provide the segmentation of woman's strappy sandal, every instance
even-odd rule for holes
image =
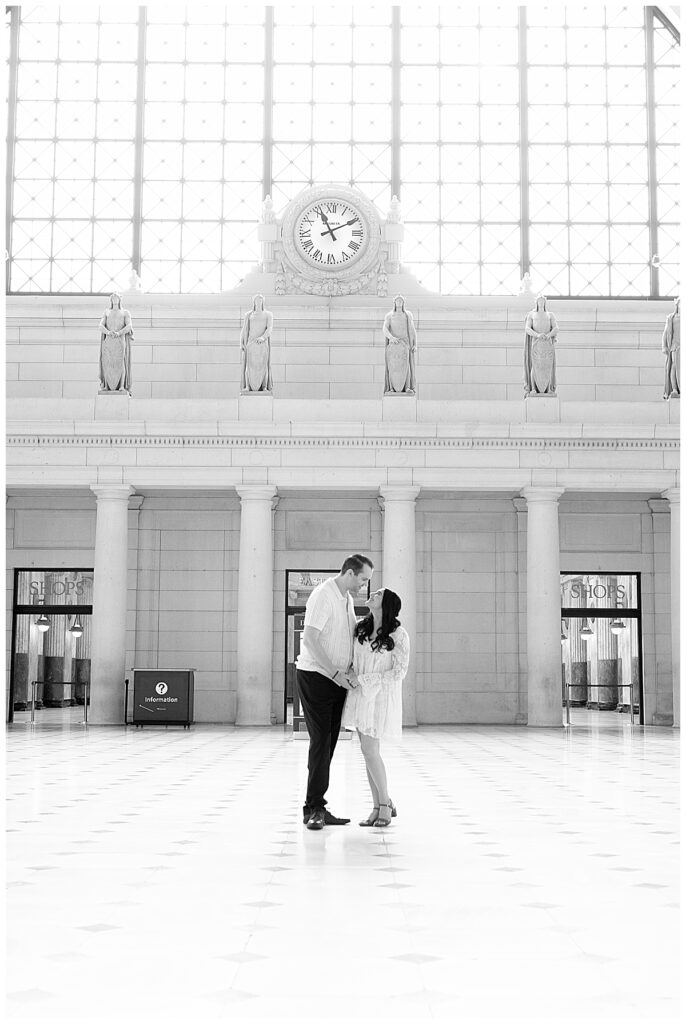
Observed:
[[[359,825],[363,827],[369,826],[373,826],[378,818],[379,812],[379,806],[375,805],[374,804],[372,812],[367,819],[365,819],[359,822]]]
[[[379,815],[374,822],[374,827],[380,828],[381,827],[385,827],[390,826],[394,808],[391,800],[387,803],[380,803]],[[381,816],[381,808],[387,808],[388,812],[388,816],[385,815]]]

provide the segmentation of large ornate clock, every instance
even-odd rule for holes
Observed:
[[[280,253],[276,254],[280,262],[280,271],[277,275],[277,292],[302,292],[325,295],[339,295],[378,291],[378,276],[385,278],[381,248],[381,225],[378,213],[372,203],[357,190],[346,186],[330,184],[306,189],[289,204],[282,219]]]

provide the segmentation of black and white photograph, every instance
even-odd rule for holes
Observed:
[[[290,1021],[665,1022],[681,1020],[680,877],[680,7],[580,4],[96,3],[5,6],[5,52],[6,934],[5,1019],[13,1024]]]

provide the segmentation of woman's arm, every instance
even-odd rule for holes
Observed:
[[[395,645],[391,653],[392,657],[392,663],[390,668],[383,672],[358,674],[358,679],[363,688],[370,688],[385,686],[402,681],[407,673],[410,653],[409,637],[405,629],[398,629],[394,635]]]

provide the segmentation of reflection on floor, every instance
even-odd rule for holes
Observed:
[[[618,728],[539,729],[495,727],[426,727],[406,731],[402,744],[386,751],[398,816],[386,831],[357,827],[370,807],[358,741],[340,744],[334,761],[330,801],[332,811],[353,817],[351,825],[309,832],[300,818],[308,748],[279,727],[259,729],[203,726],[162,730],[58,724],[12,727],[8,730],[8,826],[9,1007],[11,1020],[311,1020],[404,1019],[669,1019],[677,1014],[677,782],[678,732],[660,729]]]

